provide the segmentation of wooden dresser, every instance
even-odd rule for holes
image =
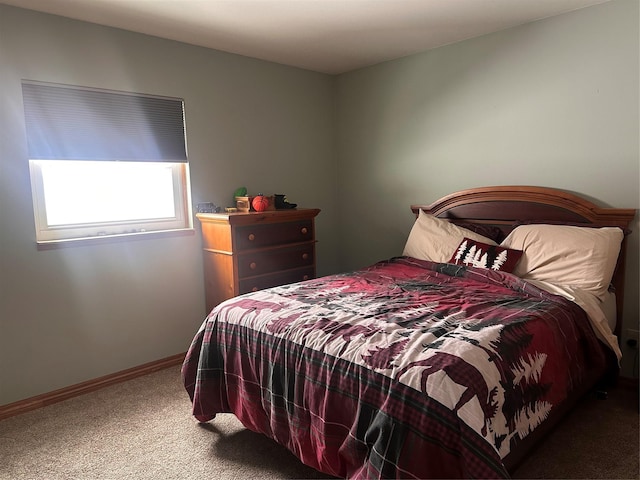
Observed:
[[[320,209],[297,209],[242,213],[200,213],[196,215],[202,225],[206,303],[207,312],[224,300],[245,293],[270,287],[314,278],[316,274],[314,220]]]

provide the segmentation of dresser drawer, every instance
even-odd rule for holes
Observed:
[[[238,250],[244,250],[300,242],[314,240],[313,223],[310,219],[301,221],[280,223],[274,224],[252,225],[237,227],[235,235],[235,248]]]
[[[261,275],[277,271],[315,265],[315,261],[314,257],[315,243],[282,248],[275,248],[270,250],[240,254],[238,257],[238,273],[240,279],[251,276]]]
[[[307,280],[315,277],[314,267],[305,268],[276,273],[244,279],[240,281],[239,292],[241,294],[261,290],[267,288]]]

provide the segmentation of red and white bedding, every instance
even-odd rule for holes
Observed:
[[[199,421],[210,421],[218,413],[233,412],[247,428],[266,435],[288,448],[308,466],[342,478],[488,478],[509,477],[502,459],[589,378],[605,369],[606,355],[582,308],[562,297],[545,292],[509,273],[400,257],[357,271],[274,288],[230,299],[213,309],[194,338],[182,368],[184,384],[193,402],[193,413]]]

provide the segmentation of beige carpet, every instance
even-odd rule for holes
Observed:
[[[215,480],[317,478],[329,478],[303,465],[283,448],[262,436],[245,430],[231,414],[220,415],[211,423],[201,426],[190,416],[190,402],[179,381],[179,369],[175,367],[15,417],[0,421],[0,479],[158,479],[183,479],[194,478]],[[513,475],[517,478],[638,478],[638,397],[635,391],[618,387],[605,402],[589,396],[547,440]]]

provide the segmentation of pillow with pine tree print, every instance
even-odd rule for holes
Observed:
[[[484,243],[468,238],[464,238],[456,250],[449,262],[455,264],[483,268],[511,273],[522,256],[522,251]]]

